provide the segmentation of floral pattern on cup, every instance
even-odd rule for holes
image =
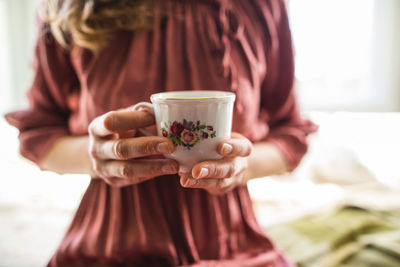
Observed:
[[[172,141],[175,146],[182,146],[189,150],[198,143],[203,140],[210,138],[216,138],[216,132],[213,126],[203,124],[199,121],[195,122],[184,119],[183,118],[183,122],[174,121],[169,123],[164,123],[164,128],[163,126],[161,130],[163,136],[168,138]]]

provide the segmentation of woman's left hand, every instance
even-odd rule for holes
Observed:
[[[192,173],[186,174],[180,173],[180,182],[183,187],[188,188],[201,188],[207,190],[209,193],[219,195],[230,191],[238,186],[244,185],[247,183],[246,170],[248,166],[248,158],[252,149],[252,143],[247,138],[240,134],[232,132],[231,139],[226,140],[219,144],[217,150],[220,155],[225,156],[220,160],[206,161],[196,164],[192,169]]]

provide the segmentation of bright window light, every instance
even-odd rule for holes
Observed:
[[[297,85],[301,102],[306,109],[357,109],[358,102],[367,102],[371,97],[371,69],[373,57],[372,49],[373,27],[374,15],[373,11],[374,5],[374,0],[289,0],[289,13],[296,55],[296,71]]]
[[[9,52],[7,36],[8,38],[8,32],[6,10],[6,1],[0,1],[0,112],[2,113],[7,110],[10,106],[11,100],[10,77]]]

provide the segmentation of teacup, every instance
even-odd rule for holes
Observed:
[[[133,108],[135,110],[141,107],[147,107],[155,116],[158,135],[169,138],[175,146],[175,151],[170,154],[164,156],[175,160],[180,164],[179,172],[185,173],[189,173],[194,165],[199,162],[207,160],[217,160],[223,157],[217,153],[217,145],[223,141],[230,138],[232,125],[233,106],[235,99],[235,94],[230,92],[220,91],[175,91],[153,94],[150,99],[152,103],[144,102],[137,103]]]

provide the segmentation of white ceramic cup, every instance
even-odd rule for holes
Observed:
[[[230,92],[220,91],[174,91],[154,94],[150,97],[152,103],[144,102],[137,103],[133,108],[134,111],[141,107],[149,108],[155,116],[158,135],[169,138],[175,144],[175,151],[171,154],[165,155],[165,157],[176,160],[180,166],[179,171],[183,173],[189,173],[194,165],[199,162],[206,160],[214,160],[223,158],[217,152],[217,147],[220,142],[230,138],[232,125],[233,106],[235,99],[235,94]],[[142,129],[141,129],[147,135],[151,134]]]

